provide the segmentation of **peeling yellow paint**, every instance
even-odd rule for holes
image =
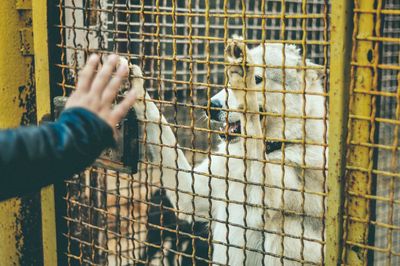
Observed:
[[[22,97],[26,96],[26,88],[29,83],[28,79],[31,77],[28,66],[32,64],[32,58],[27,58],[23,56],[21,52],[20,29],[28,27],[31,21],[30,16],[30,11],[18,11],[16,8],[16,1],[0,1],[0,105],[0,129],[13,128],[20,125],[26,111],[26,105],[21,103]],[[22,245],[24,240],[21,236],[21,228],[18,227],[17,219],[21,206],[21,201],[18,199],[11,199],[6,201],[0,202],[0,241],[1,245],[0,252],[0,265],[20,265],[20,255],[17,248],[18,245]]]
[[[336,265],[340,264],[340,258],[342,247],[342,230],[343,186],[344,182],[343,177],[345,172],[346,146],[348,98],[348,91],[350,80],[348,75],[350,68],[351,50],[347,47],[351,47],[351,38],[352,6],[350,1],[344,0],[332,1],[332,12],[331,21],[332,25],[331,32],[331,38],[336,41],[331,43],[331,54],[337,55],[331,58],[330,67],[330,79],[331,85],[329,93],[330,104],[329,117],[329,150],[328,187],[326,229],[326,253],[325,265]]]

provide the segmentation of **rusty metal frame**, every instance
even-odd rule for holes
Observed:
[[[332,1],[331,22],[331,55],[336,55],[331,57],[330,66],[330,83],[329,100],[330,104],[329,113],[329,149],[328,184],[326,227],[326,265],[339,265],[341,260],[342,238],[342,219],[344,180],[346,157],[347,117],[348,119],[348,103],[350,80],[349,76],[351,57],[351,42],[353,10],[353,5],[351,1],[343,0]]]
[[[397,205],[395,198],[398,192],[397,188],[399,139],[398,132],[399,108],[400,102],[398,97],[399,91],[398,84],[394,91],[387,91],[381,82],[380,78],[382,71],[389,70],[398,71],[400,70],[396,61],[382,63],[382,46],[386,43],[398,44],[399,38],[383,36],[383,17],[390,15],[399,15],[399,8],[385,8],[385,4],[392,1],[375,0],[375,1],[356,0],[354,4],[354,25],[353,34],[351,80],[350,92],[348,134],[347,143],[349,147],[347,155],[346,172],[345,205],[342,262],[347,265],[365,265],[373,263],[384,263],[391,264],[399,261],[398,245],[394,236],[397,229],[398,218],[395,212]],[[379,104],[383,98],[391,98],[395,105],[392,117],[381,117],[379,112],[384,107]],[[378,135],[381,125],[394,125],[389,128],[393,133],[392,140]],[[386,184],[385,179],[387,183],[386,194],[378,195],[376,186],[383,186],[379,183]],[[378,228],[386,241],[378,244],[375,239]],[[391,162],[380,153],[385,152],[391,153]],[[382,212],[377,205],[387,204],[387,209]],[[377,255],[383,256],[385,260],[377,261],[373,258]],[[392,74],[391,79],[399,83],[399,76]],[[386,162],[386,169],[381,169]]]

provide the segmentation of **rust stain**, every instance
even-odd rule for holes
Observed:
[[[22,108],[24,111],[21,117],[20,125],[33,125],[37,123],[36,110],[36,96],[34,78],[34,68],[32,63],[28,63],[27,65],[28,77],[26,85],[22,85],[18,87],[18,106]]]

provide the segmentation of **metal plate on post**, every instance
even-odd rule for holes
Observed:
[[[32,8],[32,0],[16,0],[16,10],[31,10]]]
[[[137,173],[137,166],[139,158],[138,129],[138,123],[135,111],[131,109],[123,120],[117,126],[117,133],[119,137],[117,141],[116,148],[109,148],[105,150],[95,162],[93,165],[96,166],[128,174],[133,174]],[[55,97],[53,101],[54,105],[54,112],[55,118],[58,118],[63,109],[68,98],[61,96],[59,97]]]

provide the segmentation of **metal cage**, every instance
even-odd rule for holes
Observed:
[[[399,162],[399,136],[398,132],[399,112],[399,29],[397,25],[400,21],[399,11],[400,5],[395,1],[355,1],[354,12],[354,21],[350,94],[347,144],[348,148],[346,170],[345,220],[343,237],[345,246],[342,256],[344,261],[352,261],[354,256],[358,256],[370,264],[383,265],[397,265],[399,261],[398,225],[400,220],[396,213],[398,209],[397,199],[399,194],[398,182]]]
[[[66,33],[61,45],[65,50],[62,64],[63,79],[60,83],[65,94],[73,87],[76,74],[89,52],[117,51],[141,65],[146,79],[146,89],[159,105],[161,111],[171,123],[179,144],[193,166],[203,159],[217,154],[212,149],[217,138],[216,132],[201,112],[207,111],[211,96],[226,86],[226,77],[224,62],[224,48],[229,37],[235,33],[244,34],[252,47],[267,41],[287,41],[298,45],[313,62],[322,64],[327,73],[328,60],[329,26],[328,22],[329,4],[323,1],[315,1],[311,4],[298,1],[286,1],[283,6],[281,1],[252,1],[248,2],[228,1],[199,1],[189,2],[145,1],[140,2],[130,1],[65,1],[65,5],[60,5],[64,10],[65,22],[60,28]],[[148,259],[157,265],[162,260],[184,264],[193,261],[200,263],[212,263],[211,248],[213,241],[210,231],[200,235],[193,231],[197,224],[186,224],[175,216],[177,210],[164,195],[164,189],[174,190],[170,187],[164,188],[160,178],[163,174],[162,159],[159,165],[152,163],[149,153],[143,151],[141,170],[136,177],[129,177],[103,170],[93,169],[87,175],[68,183],[67,202],[68,240],[70,244],[67,254],[70,260],[77,260],[81,263],[114,263],[118,265],[128,265]],[[197,247],[206,246],[205,254],[198,255],[192,248],[182,249],[186,245]],[[161,234],[161,238],[151,241],[150,234]],[[159,249],[151,258],[144,258],[142,253],[152,253]],[[327,146],[326,140],[315,145]],[[210,176],[210,183],[214,175],[209,173],[201,173]],[[195,191],[182,191],[190,196]],[[326,121],[327,116],[317,118]],[[195,210],[190,216],[197,215]],[[144,121],[144,133],[147,126]]]
[[[59,3],[61,42],[58,46],[62,53],[57,68],[63,75],[58,85],[65,95],[73,90],[77,73],[90,53],[96,52],[105,55],[115,51],[140,66],[144,72],[145,88],[167,121],[158,123],[160,128],[166,125],[172,128],[176,138],[174,149],[180,149],[192,166],[187,171],[194,178],[194,173],[208,177],[208,186],[211,190],[214,180],[223,179],[226,183],[224,197],[216,199],[210,190],[207,201],[226,202],[226,221],[217,220],[210,209],[205,217],[196,213],[194,187],[186,191],[164,185],[163,178],[175,178],[179,187],[179,162],[172,172],[175,176],[168,177],[168,168],[163,165],[162,153],[159,164],[154,162],[154,150],[160,153],[169,146],[163,143],[160,135],[160,143],[152,143],[147,138],[150,119],[141,120],[141,155],[139,172],[135,175],[95,167],[67,183],[67,254],[69,263],[127,265],[141,263],[195,264],[219,263],[213,260],[213,246],[217,246],[212,229],[213,223],[225,223],[228,231],[236,226],[229,225],[229,205],[233,202],[229,197],[229,186],[233,182],[228,168],[225,176],[219,176],[213,172],[210,164],[208,171],[196,173],[195,165],[214,156],[226,156],[225,168],[229,167],[228,161],[236,157],[227,151],[221,154],[216,148],[220,134],[229,134],[228,130],[215,128],[210,118],[214,110],[210,97],[228,87],[228,78],[225,59],[225,48],[233,34],[240,34],[249,48],[266,43],[295,44],[300,50],[303,63],[308,59],[321,66],[324,103],[324,110],[318,118],[306,114],[306,92],[304,88],[298,88],[304,103],[299,118],[301,136],[294,140],[286,137],[285,121],[286,105],[275,113],[261,112],[262,116],[282,115],[283,127],[281,136],[275,139],[262,136],[266,143],[281,143],[278,148],[284,154],[292,143],[302,146],[298,168],[302,186],[299,191],[302,211],[294,214],[300,222],[302,230],[298,235],[285,232],[284,218],[275,234],[288,236],[301,242],[300,255],[292,257],[285,252],[284,237],[279,241],[280,251],[274,254],[262,247],[253,252],[247,243],[246,232],[241,248],[222,240],[229,262],[229,249],[244,250],[241,263],[248,263],[248,256],[257,255],[277,257],[280,263],[322,264],[333,256],[331,251],[343,244],[342,264],[384,263],[396,266],[398,258],[397,217],[398,127],[398,68],[399,52],[397,23],[399,6],[393,1],[354,1],[354,5],[335,6],[324,0],[248,1],[87,1],[67,0]],[[345,29],[334,32],[351,54],[351,60],[342,63],[349,66],[350,100],[339,107],[349,111],[347,149],[341,151],[345,166],[345,175],[343,179],[344,194],[335,205],[329,208],[328,178],[340,177],[340,168],[331,168],[334,173],[326,174],[328,162],[335,164],[334,158],[328,156],[328,128],[337,126],[338,120],[328,120],[328,93],[332,93],[330,77],[338,78],[341,70],[331,69],[331,46],[339,45],[331,37],[331,28],[335,26],[329,16],[352,11],[354,28],[353,38],[347,38]],[[319,219],[323,228],[315,239],[305,236],[306,198],[313,193],[321,197],[322,207],[320,214],[307,219]],[[322,186],[315,191],[306,186],[306,174],[315,166],[307,162],[306,155],[308,146],[320,146],[322,159],[318,169]],[[178,198],[175,203],[167,196],[172,193],[192,201],[191,223],[181,217]],[[343,222],[335,221],[344,232],[336,242],[326,237],[336,234],[331,220],[341,201],[344,205]],[[320,121],[323,135],[316,141],[310,141],[311,132],[306,132],[306,122],[313,119]],[[307,260],[305,241],[317,242],[321,247],[320,261]],[[293,190],[285,184],[284,178],[280,176],[283,205],[276,210],[286,216],[285,194]],[[243,208],[262,208],[264,213],[270,206],[249,206],[244,191]],[[346,134],[344,129],[330,140],[339,144]],[[279,164],[284,172],[291,161],[281,157]],[[265,155],[258,159],[265,167],[270,163]],[[284,100],[292,94],[283,87],[281,92]],[[244,218],[244,232],[252,229]],[[265,224],[257,229],[268,233],[269,228]],[[244,174],[244,187],[252,185]],[[242,132],[241,136],[246,144],[247,136]],[[335,99],[331,99],[330,105],[338,103]],[[245,153],[240,159],[247,162]],[[257,186],[267,186],[264,176],[264,183]]]
[[[61,263],[84,265],[189,265],[193,264],[242,265],[257,262],[261,265],[276,264],[301,265],[398,265],[400,256],[398,207],[399,203],[399,130],[400,94],[399,81],[400,5],[394,0],[268,0],[167,1],[163,0],[62,0],[49,4],[49,11],[58,14],[57,22],[48,26],[57,34],[57,43],[48,43],[55,55],[49,67],[55,87],[52,95],[68,95],[74,90],[78,74],[89,54],[98,53],[105,57],[115,52],[142,68],[145,89],[150,96],[140,95],[140,101],[145,107],[144,116],[138,116],[140,135],[138,141],[141,147],[138,171],[134,174],[121,168],[97,164],[64,183],[65,196],[57,208],[65,209],[58,244]],[[257,71],[262,86],[257,88],[259,109],[246,101],[254,92],[246,79],[248,72]],[[244,96],[244,105],[231,104],[229,97],[216,106],[211,97],[221,92],[228,93]],[[238,89],[232,76],[234,67],[239,67],[244,85]],[[216,113],[225,115],[223,126],[211,120]],[[234,115],[240,117],[239,131],[229,122]],[[255,132],[247,123],[261,124],[261,134]],[[259,58],[252,58],[252,51],[260,45]],[[137,74],[131,73],[128,86],[133,86]],[[238,144],[243,154],[236,154],[232,146]],[[297,64],[291,64],[291,56],[298,56]],[[279,174],[271,178],[267,171]],[[234,34],[243,36],[232,41]],[[206,180],[200,186],[195,180]],[[150,114],[149,107],[158,109]],[[165,136],[171,132],[172,141]],[[268,125],[277,125],[275,131]]]

